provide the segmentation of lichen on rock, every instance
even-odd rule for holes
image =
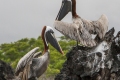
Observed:
[[[77,46],[73,47],[66,55],[67,59],[63,65],[63,67],[60,72],[60,73],[56,75],[55,80],[120,80],[119,76],[120,76],[119,68],[120,62],[120,32],[115,38],[114,35],[114,28],[113,28],[107,32],[103,40],[98,41],[98,42],[97,46],[89,48],[90,47]]]

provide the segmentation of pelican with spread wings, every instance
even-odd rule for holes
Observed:
[[[56,29],[62,33],[64,35],[70,38],[70,39],[77,40],[75,41],[79,42],[85,46],[90,46],[88,47],[96,46],[97,43],[96,42],[92,37],[92,34],[97,34],[95,35],[99,37],[99,39],[103,39],[104,36],[108,29],[108,20],[106,16],[104,14],[102,15],[101,16],[98,20],[94,21],[87,20],[80,17],[76,12],[76,0],[62,0],[62,4],[59,12],[54,23],[55,29]],[[72,17],[73,23],[70,23],[61,21],[67,14],[67,13],[71,11],[72,13]]]

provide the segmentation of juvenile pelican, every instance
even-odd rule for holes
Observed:
[[[63,0],[62,3],[60,10],[56,18],[56,20],[54,24],[55,28],[56,29],[66,36],[72,39],[77,41],[78,42],[79,42],[85,46],[89,46],[91,47],[96,45],[96,43],[94,39],[92,39],[92,34],[97,34],[97,36],[101,39],[103,39],[104,36],[107,31],[108,27],[108,20],[106,16],[104,15],[101,16],[98,20],[94,21],[86,20],[82,18],[78,15],[77,16],[76,9],[76,0]],[[61,20],[66,16],[68,12],[72,11],[70,12],[72,12],[72,17],[73,23],[62,22]],[[72,1],[72,5],[71,3]]]
[[[41,53],[40,52],[36,53],[36,51],[40,48],[38,47],[37,47],[32,50],[22,57],[19,61],[16,68],[16,76],[20,76],[20,78],[22,73],[22,80],[35,80],[41,76],[46,70],[48,65],[50,56],[49,54],[49,50],[48,43],[49,43],[56,49],[61,53],[63,54],[63,52],[61,48],[54,35],[54,32],[52,28],[48,26],[44,26],[41,34],[42,40],[43,38],[44,48],[43,55],[39,57],[37,56]]]

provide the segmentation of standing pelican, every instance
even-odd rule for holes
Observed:
[[[48,65],[50,56],[49,54],[49,50],[48,43],[49,43],[56,49],[61,53],[63,54],[63,52],[61,48],[54,35],[54,32],[52,28],[48,26],[44,26],[41,34],[42,40],[43,38],[44,48],[43,55],[39,57],[37,56],[41,53],[40,52],[36,53],[36,51],[40,48],[38,47],[37,47],[32,50],[22,57],[19,61],[16,68],[16,76],[20,76],[20,78],[22,73],[22,80],[35,80],[41,76],[46,70]]]
[[[107,31],[108,27],[108,20],[106,16],[104,15],[101,16],[98,20],[94,21],[86,20],[80,17],[76,12],[76,0],[63,0],[62,3],[60,10],[56,18],[56,20],[54,24],[55,28],[56,29],[66,36],[72,39],[77,41],[78,42],[79,42],[85,46],[89,46],[91,47],[96,45],[96,43],[94,39],[92,39],[92,34],[98,34],[96,35],[100,38],[98,39],[103,39],[104,36]],[[72,12],[72,17],[73,23],[62,22],[61,20],[66,16],[68,12],[72,11],[70,12]],[[71,3],[72,1],[72,5]]]

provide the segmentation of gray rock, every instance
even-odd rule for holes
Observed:
[[[98,44],[97,45],[97,46],[89,48],[90,47],[77,46],[73,47],[66,55],[67,59],[65,63],[64,62],[63,67],[60,72],[60,73],[56,75],[55,80],[120,80],[120,62],[120,33],[119,31],[116,37],[114,37],[114,28],[113,28],[107,32],[103,40],[96,40]]]

